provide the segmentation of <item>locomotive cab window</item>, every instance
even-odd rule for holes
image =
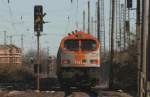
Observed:
[[[96,50],[96,41],[88,39],[80,40],[73,40],[69,39],[71,40],[66,40],[64,43],[64,48],[65,50],[74,51],[80,51],[78,50],[85,51],[91,51]]]
[[[84,51],[91,51],[96,50],[96,41],[92,40],[82,40],[81,43],[81,49]]]
[[[79,49],[79,41],[77,40],[73,40],[69,39],[71,40],[66,40],[64,43],[64,48],[65,50],[74,51],[78,51]]]

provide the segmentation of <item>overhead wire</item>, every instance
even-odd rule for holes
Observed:
[[[79,30],[79,24],[78,17],[79,13],[78,15],[79,12],[78,7],[78,0],[77,0],[76,5],[75,12],[75,16],[74,14],[75,18],[75,24],[76,28],[75,26],[76,30]]]
[[[66,17],[65,18],[66,23],[65,32],[68,32],[66,33],[71,32],[68,30],[71,30],[72,22],[71,24],[72,19],[71,21],[72,17],[71,16],[72,9],[71,11],[72,8],[73,0],[72,0],[68,2],[72,4],[69,6],[68,7],[66,10],[66,12],[68,12]]]
[[[3,2],[4,6],[5,4],[8,9],[8,13],[9,15],[8,16],[9,20],[8,18],[8,23],[10,23],[10,27],[9,28],[12,27],[11,29],[13,30],[10,32],[11,31],[7,31],[12,35],[8,35],[12,37],[17,35],[14,34],[17,32],[18,32],[15,25],[17,23],[15,23],[13,14],[12,9],[10,4],[10,0],[7,0],[7,2],[4,2],[4,0],[2,0],[2,4]],[[8,25],[7,26],[3,24],[3,25],[6,27],[4,28],[8,30]],[[15,42],[12,43],[15,43],[17,41],[10,39]],[[22,18],[21,16],[21,20],[22,22]],[[21,24],[20,22],[19,24]]]
[[[5,29],[3,30],[9,29],[8,26],[6,26],[4,22],[0,24],[2,24],[2,27],[3,25]],[[5,16],[0,15],[1,20],[5,20],[4,16],[5,18]],[[1,1],[3,4],[4,5],[7,3],[3,1],[5,0],[1,0]],[[4,12],[6,12],[5,10]],[[8,19],[7,21],[9,21]],[[1,12],[2,12],[2,11],[1,10]]]
[[[11,25],[15,33],[16,32],[17,32],[16,26],[15,26],[13,14],[12,9],[9,3],[8,2],[8,6],[10,18]]]
[[[75,1],[76,5],[75,7],[77,8],[74,10],[74,0],[69,0],[70,4],[71,3],[69,7],[69,15],[67,17],[67,26],[68,24],[71,28],[71,25],[73,28],[75,23],[75,28],[77,31],[78,27],[78,0],[77,1],[76,3]],[[75,19],[75,21],[72,20]],[[65,27],[68,28],[70,27]],[[71,15],[70,16],[70,14],[71,14]],[[68,17],[69,17],[69,18],[68,19]],[[72,22],[72,23],[71,24],[71,22]]]
[[[17,32],[14,21],[12,9],[10,5],[10,0],[6,0],[8,1],[6,2],[3,0],[1,0],[4,5],[6,5],[7,8],[8,6],[9,19],[8,23],[9,21],[11,25],[11,26],[15,33],[16,32]],[[7,26],[6,28],[8,28]]]

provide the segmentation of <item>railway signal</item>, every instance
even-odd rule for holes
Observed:
[[[46,14],[45,12],[43,15],[43,6],[41,5],[35,5],[34,8],[34,31],[38,33],[36,34],[37,38],[37,89],[39,92],[40,88],[40,74],[39,76],[40,72],[40,39],[41,33],[39,32],[43,32],[43,24],[48,22],[44,22],[43,19],[43,18]]]
[[[43,30],[43,9],[42,5],[36,5],[34,8],[34,31],[37,32],[42,32]]]

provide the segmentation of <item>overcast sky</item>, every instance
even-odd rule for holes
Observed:
[[[88,0],[73,0],[73,3],[71,3],[71,0],[9,0],[10,1],[8,4],[8,0],[4,0],[0,0],[0,31],[1,35],[0,38],[0,42],[2,45],[4,41],[3,36],[3,31],[7,31],[7,36],[13,35],[13,41],[17,46],[21,47],[21,36],[19,35],[23,34],[24,36],[24,50],[26,51],[30,49],[36,49],[36,38],[34,34],[34,25],[33,27],[34,21],[34,6],[37,5],[43,5],[43,11],[47,13],[47,14],[44,18],[45,21],[49,21],[49,23],[43,25],[43,36],[41,36],[41,48],[49,48],[50,54],[55,55],[56,55],[60,41],[67,33],[77,29],[82,31],[82,14],[83,10],[87,10],[87,2]],[[95,19],[96,13],[96,1],[98,0],[90,0],[91,2],[91,14]],[[109,18],[108,12],[109,14],[109,0],[104,0],[105,2],[105,19],[107,23]],[[7,41],[9,44],[9,37],[7,37]],[[106,22],[107,27],[106,28],[108,31],[108,26]],[[76,25],[76,24],[78,24],[78,29]],[[68,16],[70,17],[68,21]],[[78,1],[78,5],[77,2]]]

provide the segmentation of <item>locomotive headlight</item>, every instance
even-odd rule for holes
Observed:
[[[83,61],[82,59],[82,63],[86,63],[86,62],[85,58]]]
[[[94,64],[98,64],[98,60],[97,59],[93,59],[89,61],[91,62],[89,63]]]
[[[69,64],[70,62],[70,60],[68,59],[64,59],[63,61],[62,59],[62,64]]]

